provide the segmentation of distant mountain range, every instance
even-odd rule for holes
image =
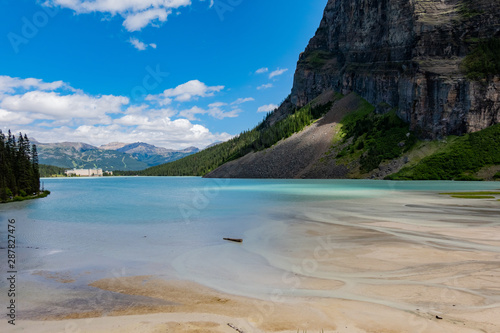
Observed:
[[[37,145],[40,164],[51,165],[64,168],[101,168],[108,171],[122,170],[125,171],[136,171],[145,169],[149,167],[167,163],[174,161],[195,153],[200,150],[195,147],[191,147],[181,150],[176,150],[168,149],[140,142],[131,144],[114,142],[98,147],[79,142],[47,143],[41,143],[32,138],[31,141]]]

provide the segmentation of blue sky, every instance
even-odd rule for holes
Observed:
[[[42,142],[81,141],[96,145],[112,142],[146,142],[168,148],[203,147],[215,141],[223,141],[255,125],[290,93],[297,60],[319,25],[326,0],[300,1],[226,0],[0,0],[0,129],[26,133]]]

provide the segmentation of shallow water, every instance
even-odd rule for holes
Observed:
[[[315,267],[304,266],[302,256],[309,256],[318,245],[318,238],[334,234],[338,253],[358,249],[367,256],[365,249],[380,241],[402,242],[445,249],[467,248],[492,253],[498,252],[496,245],[451,238],[442,240],[422,232],[397,230],[377,223],[400,223],[420,227],[452,226],[460,229],[465,225],[497,225],[500,217],[498,201],[479,209],[455,206],[457,201],[435,194],[444,191],[499,190],[500,184],[492,182],[398,182],[354,180],[226,180],[191,178],[172,178],[112,177],[89,179],[44,179],[44,186],[53,193],[45,199],[0,205],[0,234],[2,245],[6,243],[7,219],[16,219],[16,246],[20,317],[43,316],[63,313],[68,311],[112,308],[131,301],[130,296],[102,292],[87,286],[91,282],[103,278],[144,275],[153,275],[168,279],[188,279],[226,292],[264,298],[277,288],[285,294],[306,296],[317,295],[357,299],[356,293],[346,288],[327,293],[314,287],[305,287],[306,279],[298,289],[289,272],[311,278],[320,278],[345,284],[357,277],[359,283],[366,283],[378,269],[345,265],[306,263]],[[222,237],[244,238],[244,244],[223,242]],[[3,278],[0,283],[2,305],[5,300],[6,283]],[[407,266],[385,268],[393,274]],[[136,305],[151,300],[132,298]],[[387,302],[375,296],[370,301]],[[6,260],[2,260],[2,271],[6,271]]]

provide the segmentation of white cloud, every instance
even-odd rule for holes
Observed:
[[[161,106],[167,106],[171,104],[173,99],[165,97],[161,94],[159,95],[150,95],[146,96],[145,100],[148,101],[153,102]]]
[[[234,118],[239,116],[239,113],[243,112],[243,110],[236,108],[229,111],[225,111],[223,110],[219,107],[213,107],[208,109],[208,114],[211,116],[217,119],[221,120],[225,118]]]
[[[129,41],[135,48],[141,51],[144,50],[146,50],[147,46],[146,44],[140,41],[136,38],[130,38]]]
[[[47,0],[44,5],[57,5],[62,7],[69,8],[79,13],[103,12],[113,14],[131,12],[138,12],[146,10],[150,8],[177,8],[191,5],[191,0]]]
[[[61,142],[65,141],[80,142],[84,142],[98,146],[112,142],[146,142],[160,147],[164,147],[172,149],[181,149],[191,146],[196,146],[202,148],[216,141],[226,141],[234,137],[227,133],[211,133],[208,128],[200,125],[194,124],[185,119],[179,119],[174,121],[165,121],[157,125],[155,130],[141,128],[125,127],[118,124],[113,124],[105,126],[93,126],[85,125],[77,127],[76,129],[68,127],[59,127],[49,131],[42,130],[38,128],[29,129],[25,128],[19,128],[19,131],[25,133],[41,142]]]
[[[264,84],[258,87],[257,86],[257,90],[259,90],[268,89],[273,87],[273,84],[269,83],[268,84]]]
[[[287,68],[283,69],[278,68],[278,69],[274,71],[269,74],[269,78],[271,79],[277,76],[279,76],[283,74],[287,71],[289,70]]]
[[[255,73],[258,74],[262,74],[268,72],[269,70],[269,69],[265,67],[263,68],[258,69]]]
[[[186,110],[182,110],[178,115],[192,121],[199,120],[196,115],[204,115],[206,114],[214,118],[221,120],[225,118],[233,118],[238,117],[242,110],[234,106],[229,110],[225,110],[224,107],[228,105],[227,103],[217,102],[208,105],[208,110],[206,110],[196,106]]]
[[[220,108],[220,107],[228,105],[227,103],[219,102],[215,102],[217,103],[213,103],[208,105],[210,109],[211,108]]]
[[[80,93],[67,95],[62,95],[56,92],[35,91],[31,91],[24,94],[9,96],[6,97],[0,102],[0,106],[6,110],[44,115],[48,119],[66,119],[75,117],[80,118],[99,118],[104,116],[108,113],[117,113],[121,112],[121,107],[129,103],[129,99],[126,97],[109,95],[94,97]]]
[[[196,116],[196,115],[201,114],[205,114],[208,112],[196,106],[189,109],[180,111],[179,114],[179,116],[187,119],[191,121],[199,120]]]
[[[230,104],[233,105],[237,105],[242,104],[248,102],[255,101],[255,99],[250,97],[248,98],[239,98],[235,101]]]
[[[153,43],[149,44],[145,44],[145,43],[137,39],[137,38],[132,37],[129,39],[129,43],[131,44],[137,49],[141,51],[145,50],[149,47],[151,47],[155,49],[157,48],[157,45]]]
[[[132,105],[128,107],[125,111],[125,114],[137,114],[145,111],[148,107],[148,105],[144,104],[140,104],[142,105]]]
[[[97,145],[113,142],[146,142],[167,148],[184,148],[188,146],[204,147],[216,141],[225,141],[233,137],[227,133],[212,133],[204,126],[192,123],[198,115],[205,114],[220,119],[237,116],[241,110],[237,109],[227,111],[223,109],[229,104],[219,102],[210,104],[208,109],[194,107],[179,112],[169,107],[158,107],[150,103],[130,104],[129,98],[124,96],[104,95],[94,96],[73,88],[61,81],[50,83],[37,79],[22,79],[3,76],[0,80],[0,128],[4,131],[10,129],[16,132],[22,131],[42,142],[79,141]],[[222,86],[209,87],[198,81],[192,81],[197,84],[180,85],[176,88],[168,90],[166,94],[174,98],[186,98],[186,94],[193,98],[212,95],[223,88]]]
[[[117,124],[127,126],[138,126],[143,125],[148,122],[148,117],[138,114],[130,114],[126,115],[121,118],[115,120],[114,123]]]
[[[170,109],[158,109],[150,108],[150,106],[144,104],[137,106],[131,106],[125,111],[125,115],[120,118],[114,120],[114,123],[127,126],[139,126],[148,123],[150,118],[153,121],[160,122],[165,119],[169,119],[177,114],[177,111]]]
[[[31,78],[24,79],[7,76],[0,76],[0,93],[14,93],[18,89],[29,90],[27,89],[48,90],[55,90],[61,88],[67,88],[68,86],[62,81],[58,81],[46,83],[39,79]]]
[[[259,107],[257,112],[269,112],[273,111],[279,107],[279,106],[274,104],[270,104],[268,105],[264,105],[260,107]]]
[[[172,89],[168,89],[163,92],[160,96],[166,98],[168,102],[168,100],[174,99],[179,102],[186,102],[199,97],[209,97],[214,96],[215,93],[220,91],[224,89],[224,86],[208,86],[204,83],[197,80],[191,80]],[[154,100],[156,96],[148,96],[149,100]]]
[[[131,32],[133,31],[137,31],[141,30],[148,25],[154,22],[166,22],[167,18],[172,12],[171,10],[166,10],[162,8],[157,9],[151,9],[137,13],[129,14],[126,18],[123,24],[126,29]]]
[[[25,125],[29,124],[33,122],[33,119],[30,118],[25,116],[24,114],[15,112],[10,112],[6,110],[0,109],[0,123],[7,124]]]
[[[59,6],[64,8],[68,8],[74,11],[78,14],[97,12],[114,15],[118,14],[124,18],[123,24],[128,31],[137,31],[151,24],[165,22],[174,9],[191,5],[191,0],[46,0],[43,5],[50,6]]]

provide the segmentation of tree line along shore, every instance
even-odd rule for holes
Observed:
[[[51,192],[40,189],[40,175],[37,149],[35,144],[31,144],[26,134],[19,133],[17,137],[9,130],[6,136],[0,129],[0,203],[45,197]]]

